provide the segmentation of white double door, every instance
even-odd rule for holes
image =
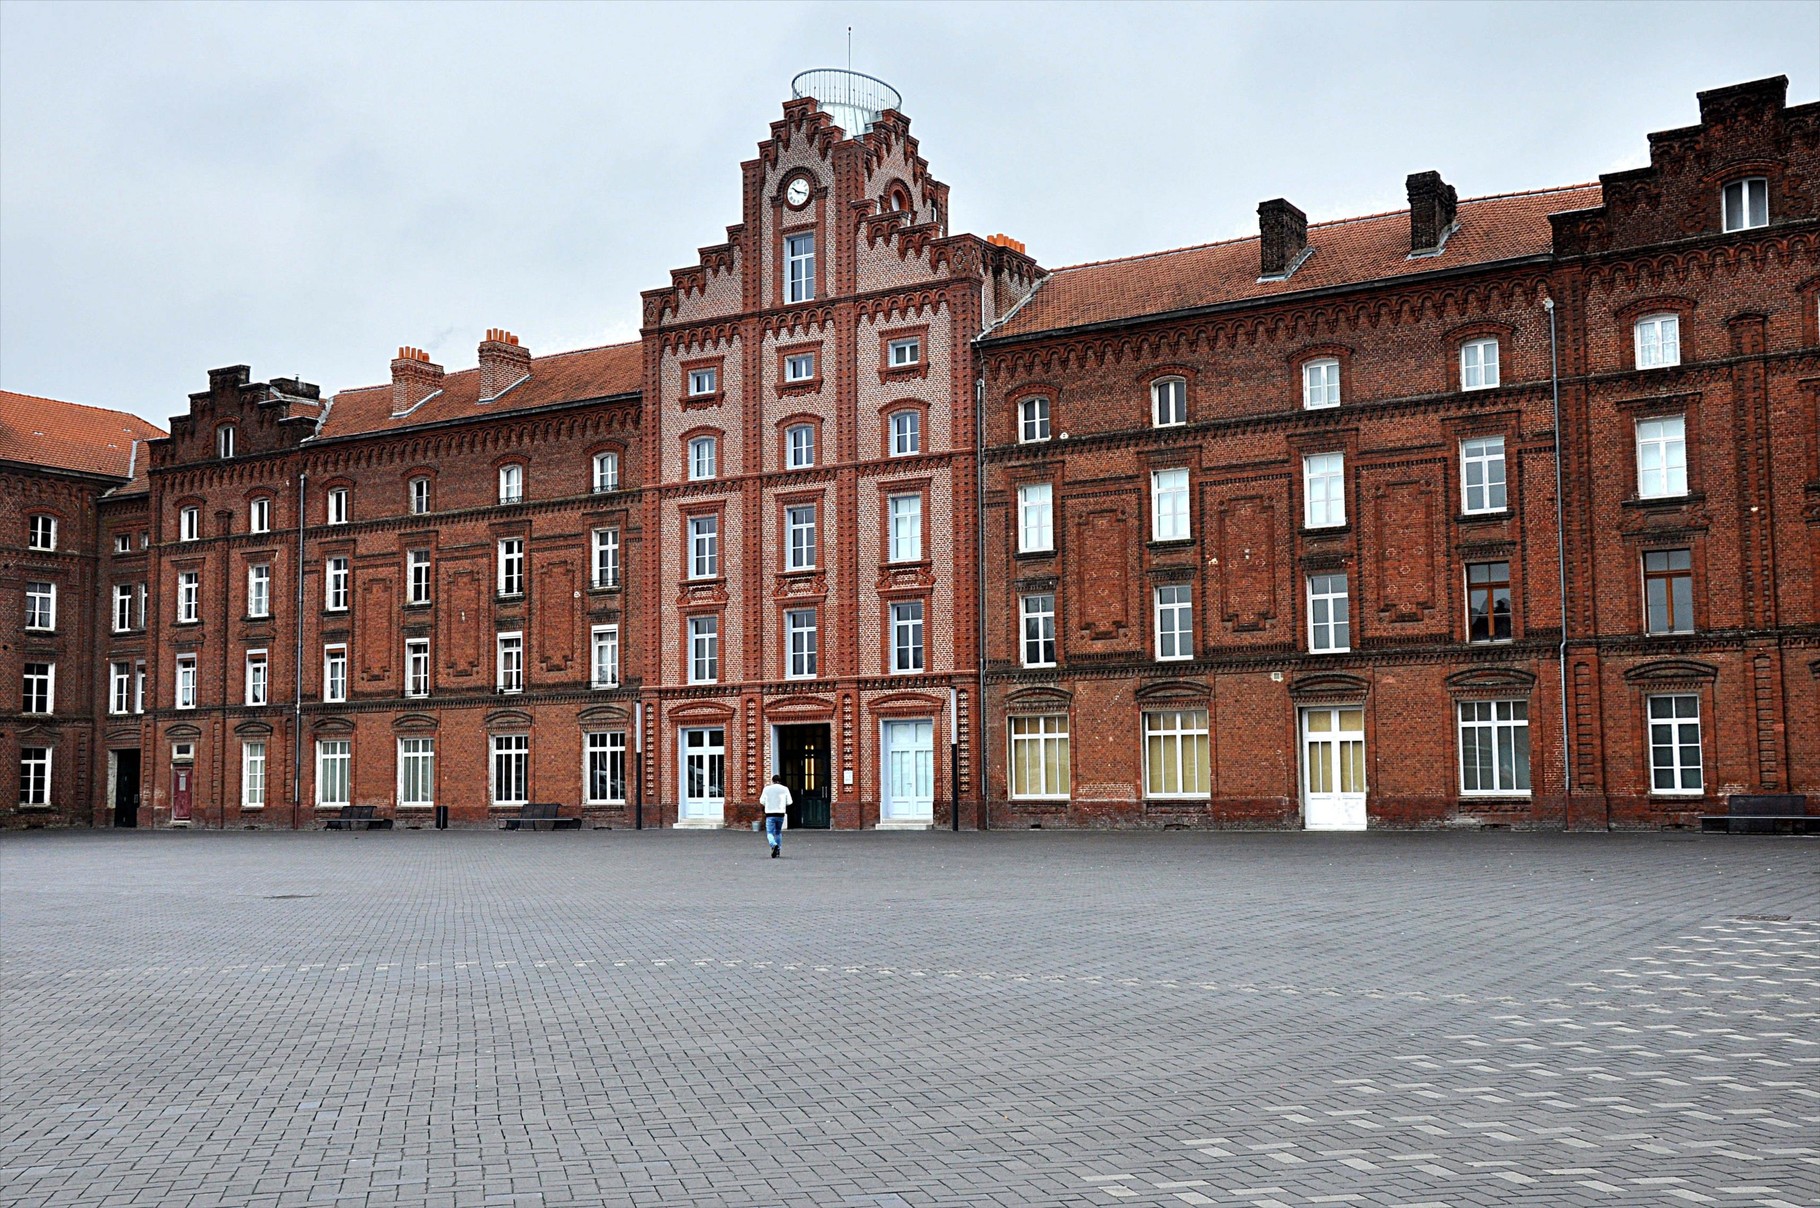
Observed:
[[[889,720],[883,723],[884,772],[880,824],[927,824],[932,821],[934,766],[933,721],[929,719]]]
[[[679,737],[682,777],[679,826],[720,826],[724,822],[725,730],[719,727],[683,728]]]
[[[1301,713],[1304,828],[1311,830],[1364,830],[1367,826],[1363,710],[1358,708],[1305,708]]]

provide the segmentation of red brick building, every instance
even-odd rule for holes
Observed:
[[[370,805],[403,825],[472,824],[545,800],[604,825],[741,826],[770,775],[786,777],[805,826],[1684,825],[1738,791],[1820,795],[1820,216],[1807,183],[1820,167],[1820,105],[1787,106],[1780,78],[1701,94],[1701,124],[1651,136],[1651,166],[1582,186],[1463,200],[1434,172],[1409,177],[1407,211],[1312,225],[1284,199],[1262,204],[1258,237],[1045,272],[1013,240],[949,234],[947,204],[887,86],[839,72],[810,73],[743,171],[740,221],[645,303],[639,342],[534,358],[510,332],[487,332],[475,368],[451,373],[402,348],[388,384],[322,399],[311,385],[220,369],[148,453],[82,462],[13,439],[66,405],[8,401],[5,459],[7,591],[59,575],[59,628],[21,632],[0,672],[42,704],[24,664],[58,661],[55,712],[0,714],[23,805],[8,821],[312,827],[344,805]],[[26,516],[56,512],[78,549],[34,550]],[[85,457],[120,434],[88,434]]]

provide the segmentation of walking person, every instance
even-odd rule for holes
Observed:
[[[760,796],[764,816],[765,830],[771,858],[778,858],[781,853],[781,836],[785,823],[786,811],[793,802],[792,795],[780,776],[774,776],[772,783],[763,789]]]

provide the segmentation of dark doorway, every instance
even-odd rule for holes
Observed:
[[[793,804],[787,812],[787,824],[793,828],[828,828],[830,824],[830,727],[826,724],[781,725],[776,728],[778,750],[777,769],[793,798]]]
[[[114,826],[130,828],[136,827],[140,796],[141,753],[138,749],[114,751],[115,773],[113,790]]]

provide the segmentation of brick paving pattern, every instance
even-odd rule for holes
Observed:
[[[0,1084],[0,1203],[11,1205],[982,1205],[1737,1206],[1820,1205],[1820,845],[1801,840],[1684,836],[791,833],[777,862],[756,835],[599,832],[523,835],[409,832],[363,834],[43,834],[0,839],[0,921],[6,1013]]]

